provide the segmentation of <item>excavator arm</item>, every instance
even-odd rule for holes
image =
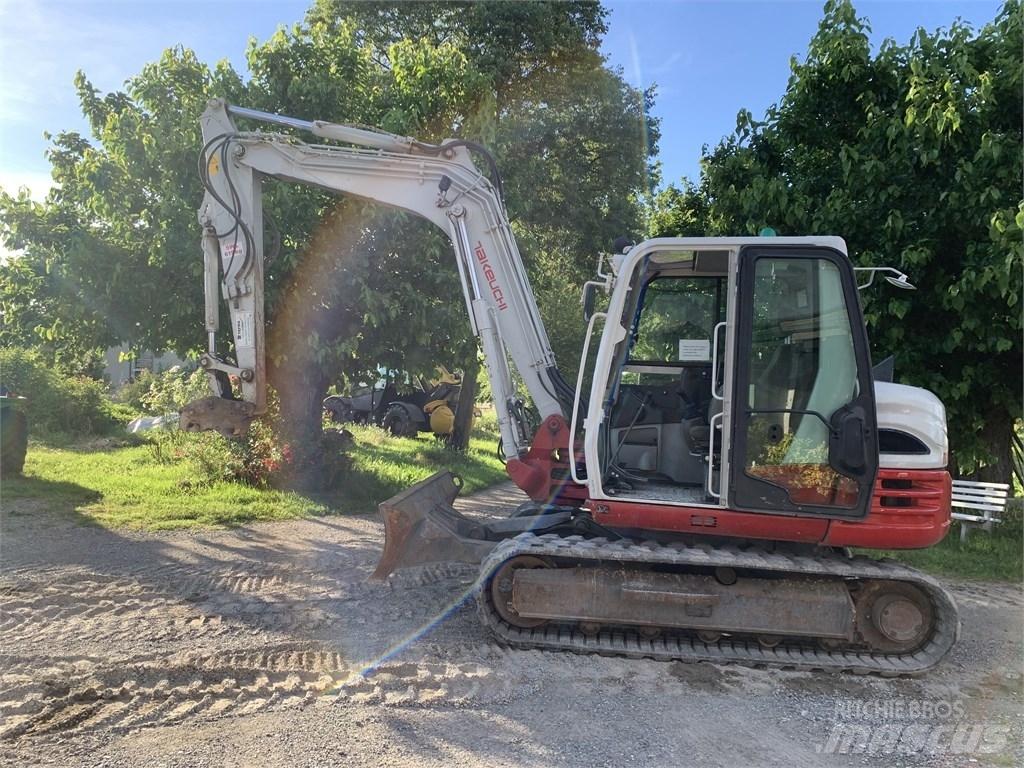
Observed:
[[[215,429],[225,434],[238,435],[266,408],[262,194],[262,180],[265,176],[351,195],[420,215],[442,229],[451,240],[470,322],[484,354],[506,458],[515,459],[525,451],[531,437],[521,402],[516,398],[513,371],[522,379],[542,419],[566,416],[572,405],[573,391],[560,376],[501,198],[492,182],[471,162],[469,141],[449,140],[435,146],[400,136],[320,121],[310,122],[232,106],[220,99],[211,100],[201,119],[204,144],[199,171],[206,191],[198,215],[203,231],[205,319],[209,350],[201,359],[215,396],[190,405],[183,412],[183,427],[193,430]],[[318,137],[357,146],[310,144],[284,133],[238,131],[233,117],[306,131]],[[221,299],[228,303],[233,343],[233,360],[217,350]],[[237,379],[240,398],[231,383]]]

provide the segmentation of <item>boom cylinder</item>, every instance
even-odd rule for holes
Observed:
[[[205,227],[202,239],[202,246],[204,257],[204,289],[205,311],[205,328],[210,340],[210,351],[213,352],[214,336],[219,329],[220,276],[219,258],[219,242],[214,231],[210,227]]]

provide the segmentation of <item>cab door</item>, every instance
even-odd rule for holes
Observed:
[[[833,249],[778,245],[742,248],[738,258],[738,298],[729,454],[729,507],[746,511],[860,519],[869,512],[878,461],[876,417],[870,358],[852,266],[846,256]]]

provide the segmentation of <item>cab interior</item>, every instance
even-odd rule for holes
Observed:
[[[716,503],[708,488],[709,466],[716,471],[721,449],[721,400],[712,396],[712,372],[715,329],[727,319],[729,250],[652,253],[637,271],[622,320],[628,334],[617,350],[606,390],[604,427],[602,435],[602,486],[606,495],[690,504]],[[716,380],[721,394],[725,336],[723,326],[719,330]]]

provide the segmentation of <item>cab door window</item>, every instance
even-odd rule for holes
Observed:
[[[859,398],[861,386],[850,316],[838,267],[831,260],[806,258],[761,258],[754,263],[749,347],[740,350],[747,363],[746,392],[736,392],[744,404],[742,470],[747,476],[785,489],[791,504],[852,508],[858,503],[859,483],[833,466],[829,440],[835,432],[834,417]]]

